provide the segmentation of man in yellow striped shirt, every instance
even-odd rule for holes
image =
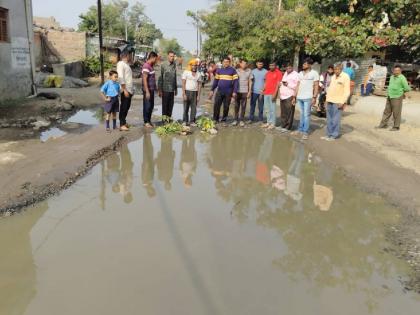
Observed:
[[[341,114],[345,103],[350,95],[350,78],[347,74],[342,71],[342,64],[337,64],[334,68],[334,76],[332,77],[330,85],[328,90],[326,102],[327,102],[327,129],[326,136],[321,138],[328,141],[333,141],[340,136],[340,132]]]

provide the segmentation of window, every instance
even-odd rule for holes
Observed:
[[[9,40],[8,18],[8,10],[0,7],[0,42],[8,42]]]

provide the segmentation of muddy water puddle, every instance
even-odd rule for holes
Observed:
[[[390,245],[385,241],[384,226],[399,221],[399,212],[378,197],[367,194],[358,189],[314,155],[308,153],[301,143],[247,129],[243,130],[222,130],[215,138],[199,134],[183,138],[159,138],[148,133],[138,141],[129,144],[94,168],[90,174],[59,195],[30,209],[22,214],[0,220],[0,245],[3,253],[0,262],[0,314],[42,315],[47,314],[198,314],[213,315],[217,314],[358,315],[418,314],[420,297],[403,290],[402,284],[408,273],[408,266],[383,250]]]
[[[41,142],[45,142],[49,140],[60,138],[70,132],[83,132],[94,126],[98,125],[102,122],[103,118],[103,112],[102,108],[94,108],[96,109],[83,110],[79,110],[68,118],[64,120],[62,124],[58,126],[50,128],[40,133],[40,138]]]

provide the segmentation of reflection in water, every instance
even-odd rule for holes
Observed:
[[[321,211],[329,211],[331,207],[333,200],[333,191],[332,187],[330,187],[333,176],[333,171],[332,167],[328,167],[325,163],[319,163],[315,176],[313,185],[314,203]]]
[[[124,144],[120,150],[121,160],[121,167],[118,184],[119,184],[119,190],[122,196],[125,203],[128,204],[133,201],[132,191],[133,175],[133,169],[134,165],[132,159],[130,151],[127,144]]]
[[[118,313],[173,314],[278,314],[280,308],[285,314],[360,315],[416,314],[416,301],[403,293],[397,277],[405,274],[407,266],[381,250],[386,246],[383,225],[398,221],[398,212],[384,203],[380,198],[367,195],[351,185],[319,159],[310,157],[302,144],[254,130],[222,130],[218,135],[202,142],[200,135],[178,138],[160,138],[148,133],[138,142],[123,147],[119,153],[111,156],[77,184],[49,202],[50,210],[44,215],[46,204],[40,204],[40,211],[30,211],[23,217],[35,215],[32,221],[15,217],[0,223],[0,245],[5,248],[9,258],[0,260],[0,297],[7,296],[7,300],[0,299],[0,314],[114,314]],[[53,231],[44,240],[41,250],[34,250],[34,231]],[[49,223],[53,217],[60,217],[60,224],[48,229]],[[69,206],[74,200],[78,201],[77,211],[70,211]],[[179,166],[180,176],[173,176],[174,168]],[[38,278],[35,282],[35,264]],[[13,229],[7,227],[9,221]]]
[[[305,155],[304,144],[295,142],[292,145],[292,155],[293,159],[290,165],[289,170],[287,176],[287,180],[285,194],[289,196],[291,199],[297,203],[297,209],[302,211],[302,203],[298,202],[302,200],[303,195],[301,192],[301,179],[303,163],[305,159]]]
[[[153,198],[156,194],[156,191],[153,185],[154,175],[154,163],[155,165],[154,156],[154,150],[151,138],[151,134],[145,132],[143,139],[143,146],[142,151],[143,157],[141,171],[142,182],[143,186],[146,190],[148,196]]]
[[[180,166],[181,176],[185,187],[188,188],[192,187],[193,183],[192,179],[197,167],[197,154],[195,148],[195,137],[187,137],[182,139],[182,146],[180,162]]]
[[[157,155],[156,161],[156,165],[158,173],[158,177],[159,181],[163,182],[166,191],[170,191],[172,187],[171,182],[173,176],[175,157],[175,152],[173,149],[173,137],[161,137],[161,143],[160,150]]]
[[[31,231],[37,222],[42,216],[48,208],[47,202],[41,202],[36,209],[30,209],[30,213],[26,213],[23,221],[17,216],[0,221],[0,248],[1,252],[0,259],[0,314],[9,315],[22,315],[30,302],[36,294],[36,277],[35,266],[32,253],[31,240]],[[15,223],[19,220],[19,224]]]

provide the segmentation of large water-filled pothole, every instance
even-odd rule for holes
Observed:
[[[0,296],[9,298],[0,299],[0,314],[88,314],[92,315],[117,314],[255,314],[373,315],[418,314],[420,303],[418,296],[405,292],[401,282],[408,276],[408,266],[384,250],[389,245],[385,239],[385,226],[399,221],[399,211],[377,196],[364,192],[315,155],[309,153],[301,143],[253,129],[222,129],[216,137],[198,133],[185,137],[160,137],[147,133],[139,140],[122,147],[120,151],[93,168],[90,174],[59,195],[32,208],[23,214],[0,220],[0,246],[2,253],[0,264]]]

